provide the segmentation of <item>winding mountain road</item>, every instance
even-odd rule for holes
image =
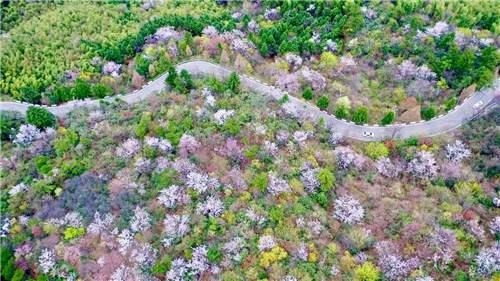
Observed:
[[[467,122],[487,108],[497,103],[500,95],[500,78],[494,81],[493,87],[481,90],[469,97],[460,105],[445,115],[425,122],[384,126],[372,125],[357,125],[352,122],[340,120],[311,104],[305,101],[289,95],[290,102],[295,106],[301,109],[315,119],[323,118],[326,124],[331,125],[348,137],[364,141],[379,140],[387,138],[404,139],[409,137],[432,136],[444,133],[454,129]],[[184,69],[194,74],[212,75],[219,78],[228,77],[233,71],[213,63],[202,60],[192,60],[178,65],[176,70],[180,71]],[[128,103],[134,103],[143,100],[155,92],[165,89],[164,81],[168,74],[165,73],[139,90],[129,94],[117,96]],[[245,75],[240,75],[241,84],[251,90],[279,99],[286,93],[272,86]],[[58,116],[62,116],[79,106],[91,106],[98,105],[100,100],[72,101],[59,106],[47,107],[49,111]],[[14,102],[0,102],[0,110],[16,110],[24,114],[30,105],[26,103]],[[374,134],[373,138],[363,137],[363,132],[370,132]],[[484,102],[482,106],[476,109],[474,105],[480,101]],[[104,101],[113,101],[117,97],[106,97]]]

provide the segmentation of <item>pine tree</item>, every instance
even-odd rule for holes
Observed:
[[[165,80],[166,85],[170,86],[171,87],[175,87],[175,81],[178,75],[176,70],[175,67],[171,66],[170,66],[168,70],[168,75],[166,79]]]
[[[382,122],[382,125],[386,125],[391,124],[394,120],[395,115],[394,111],[389,111],[383,118],[381,122]]]
[[[303,92],[302,97],[306,100],[312,100],[313,98],[313,92],[311,88],[310,87],[308,88]]]
[[[231,90],[234,93],[238,93],[239,91],[239,87],[241,83],[241,82],[238,75],[237,76],[236,72],[233,72],[230,76],[227,82],[227,89]]]
[[[325,95],[324,95],[320,97],[317,102],[317,106],[321,109],[324,110],[328,108],[329,104],[329,100],[327,96]]]

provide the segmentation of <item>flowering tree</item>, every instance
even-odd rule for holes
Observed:
[[[90,233],[94,234],[99,235],[104,238],[110,238],[112,235],[116,235],[113,232],[112,226],[114,222],[115,218],[115,216],[111,214],[106,214],[105,218],[101,220],[101,215],[98,211],[94,215],[94,221],[88,226],[87,231]]]
[[[214,118],[220,126],[224,126],[226,122],[227,119],[232,117],[234,114],[234,110],[230,110],[220,109],[222,110],[218,110],[214,115]]]
[[[385,177],[389,177],[390,178],[395,177],[402,171],[402,167],[401,166],[392,164],[389,158],[385,157],[381,157],[376,163],[375,166],[379,174],[380,174]]]
[[[274,9],[272,9],[265,11],[264,16],[265,19],[268,20],[275,21],[280,19],[281,18],[281,14],[279,10],[272,8]]]
[[[293,139],[301,146],[305,145],[305,141],[308,139],[309,135],[309,133],[304,131],[295,131],[292,135]]]
[[[319,180],[318,179],[318,173],[320,169],[318,168],[313,168],[312,163],[308,161],[304,163],[303,162],[301,175],[300,177],[302,182],[308,191],[308,192],[312,193],[316,193],[318,191],[315,189],[321,185]]]
[[[179,32],[175,31],[174,27],[170,26],[165,26],[167,27],[158,28],[155,34],[155,38],[159,41],[163,42],[165,44],[169,43],[170,39],[178,40],[182,40],[182,36]]]
[[[105,64],[104,65],[102,69],[103,74],[112,76],[113,77],[118,77],[121,71],[121,64],[118,64],[113,61],[110,61]]]
[[[165,231],[167,232],[167,236],[172,238],[181,237],[189,233],[190,229],[189,220],[190,222],[190,217],[187,215],[175,215],[167,214],[163,222],[164,223]]]
[[[445,150],[446,150],[447,158],[451,161],[457,163],[461,162],[462,160],[467,158],[471,155],[471,151],[465,147],[465,146],[462,141],[458,140],[456,140],[454,144],[451,143],[446,145]]]
[[[143,232],[150,228],[150,224],[151,218],[144,208],[137,206],[134,211],[134,215],[130,223],[130,227],[133,232]]]
[[[330,39],[328,39],[325,44],[327,45],[324,48],[325,52],[326,51],[332,52],[332,53],[337,51],[337,43],[334,41]]]
[[[438,166],[436,162],[432,153],[425,151],[420,151],[415,158],[408,164],[407,169],[408,172],[418,177],[431,178],[437,175]]]
[[[202,34],[205,36],[209,37],[213,37],[219,35],[219,31],[213,26],[207,26],[203,29]]]
[[[305,68],[306,69],[302,69],[299,73],[309,84],[314,91],[319,90],[317,91],[323,90],[326,86],[326,78],[323,77],[319,72]]]
[[[130,159],[141,151],[141,145],[138,140],[134,138],[131,138],[126,141],[119,147],[116,149],[116,153],[119,158],[126,159]]]
[[[23,193],[27,192],[29,187],[25,184],[24,183],[20,183],[12,187],[9,191],[9,195],[12,197],[17,194],[21,192]]]
[[[237,38],[231,42],[230,49],[243,55],[245,55],[247,51],[248,51],[251,49],[255,49],[256,47],[253,43],[253,42],[245,38]]]
[[[187,262],[182,258],[178,258],[173,260],[171,264],[171,268],[166,274],[166,278],[167,280],[178,281],[184,281],[187,274],[189,270]]]
[[[187,177],[186,186],[190,189],[197,191],[198,194],[204,194],[208,189],[213,190],[219,186],[220,185],[218,179],[213,177],[209,177],[208,175],[203,173],[192,172],[187,175]]]
[[[272,236],[268,235],[264,235],[259,238],[259,244],[258,246],[259,250],[263,252],[264,251],[270,250],[276,246],[276,239]]]
[[[334,200],[334,204],[335,210],[333,214],[333,217],[339,220],[344,223],[351,224],[355,224],[363,221],[364,214],[364,210],[358,200],[350,196],[343,196]]]
[[[137,281],[143,280],[144,277],[143,277],[138,268],[126,266],[125,264],[121,264],[113,273],[110,278],[110,281],[120,281],[124,280]]]
[[[14,140],[13,142],[21,145],[26,146],[30,144],[38,138],[40,134],[40,130],[35,126],[31,124],[24,124],[20,126],[19,131],[16,135]]]
[[[300,84],[298,81],[298,76],[294,73],[292,73],[280,72],[277,78],[275,83],[277,87],[281,88],[283,90],[291,92],[298,92],[300,88]]]
[[[434,80],[437,78],[437,74],[433,72],[430,68],[425,65],[422,66],[417,68],[417,70],[415,76],[417,79],[426,80]]]
[[[500,271],[500,243],[496,241],[496,244],[491,247],[487,248],[483,248],[477,256],[475,260],[477,267],[477,273],[483,276],[490,276],[494,273]]]
[[[414,77],[416,73],[417,70],[415,65],[410,61],[408,60],[404,60],[400,65],[396,67],[396,77],[400,79],[410,79]]]
[[[290,70],[291,69],[297,68],[301,66],[303,61],[301,57],[293,53],[288,53],[285,55],[285,59],[288,64],[290,66]]]
[[[159,196],[157,198],[159,203],[166,207],[166,208],[173,209],[180,205],[181,205],[186,202],[189,202],[189,197],[185,191],[185,189],[176,185],[172,185],[168,188],[163,189],[159,192]]]
[[[459,243],[453,231],[451,230],[440,227],[438,227],[430,237],[429,244],[434,251],[434,254],[432,258],[435,263],[442,262],[443,264],[447,264],[453,261],[454,256]]]
[[[286,180],[280,179],[278,179],[275,173],[271,171],[268,175],[268,182],[267,191],[272,195],[279,195],[284,192],[290,192],[291,190]]]
[[[218,198],[212,195],[213,196],[208,197],[206,201],[198,203],[197,210],[199,213],[212,218],[218,218],[223,212],[225,208],[222,201]]]
[[[248,27],[249,31],[255,34],[259,32],[260,28],[259,24],[254,20],[252,20],[248,23]]]
[[[179,148],[182,155],[185,155],[193,153],[197,150],[199,146],[199,142],[192,136],[187,134],[183,134],[179,142],[178,148]]]
[[[357,168],[361,168],[363,166],[364,160],[362,156],[354,152],[354,151],[347,147],[343,146],[339,146],[334,149],[334,152],[337,158],[337,163],[338,161],[339,168],[346,170],[350,168],[351,165],[355,165]]]
[[[495,235],[500,234],[500,216],[496,216],[495,219],[494,217],[490,223],[490,230],[491,234]]]
[[[40,256],[39,257],[38,261],[43,273],[47,274],[53,270],[56,264],[56,255],[54,250],[50,250],[45,248],[46,249],[43,249]]]
[[[236,262],[240,262],[242,258],[242,257],[241,253],[245,245],[245,240],[240,237],[234,237],[233,239],[226,243],[225,244],[223,248],[228,258]]]

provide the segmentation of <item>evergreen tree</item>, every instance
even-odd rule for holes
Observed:
[[[262,43],[261,48],[260,46],[259,52],[261,55],[266,56],[268,55],[268,47],[266,43]]]
[[[382,125],[386,125],[390,124],[394,121],[395,115],[394,111],[390,111],[383,117],[382,121]]]
[[[422,116],[425,120],[429,120],[435,117],[436,116],[438,111],[436,106],[429,106],[421,109],[421,112]]]
[[[39,128],[43,129],[47,127],[51,127],[55,125],[55,116],[50,112],[46,109],[41,107],[30,106],[27,111],[26,114],[26,122],[30,124],[34,125]]]
[[[36,104],[40,103],[41,99],[41,94],[37,91],[34,89],[30,87],[23,87],[22,89],[21,87],[22,100],[29,103]]]
[[[310,87],[305,90],[304,91],[302,95],[302,97],[306,100],[312,100],[313,98],[313,92],[311,88]]]
[[[324,95],[320,97],[317,102],[317,106],[321,109],[324,110],[328,108],[329,104],[329,98],[325,95]]]
[[[335,112],[336,113],[334,113],[337,118],[342,119],[346,118],[347,116],[347,112],[344,106],[339,106]]]
[[[168,75],[165,80],[166,85],[167,85],[171,87],[175,87],[175,81],[178,75],[176,70],[174,66],[170,66],[168,69]]]
[[[364,106],[354,112],[352,120],[357,124],[363,124],[368,122],[368,108]]]
[[[230,76],[227,82],[227,89],[231,90],[234,93],[238,93],[241,82],[239,76],[235,73],[237,72],[233,72]]]

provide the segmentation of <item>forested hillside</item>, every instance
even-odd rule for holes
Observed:
[[[206,58],[230,67],[239,72],[260,77],[279,87],[314,103],[340,118],[350,119],[358,123],[388,123],[427,120],[446,112],[462,101],[465,96],[490,83],[498,74],[500,21],[499,16],[500,4],[496,1],[445,1],[295,2],[291,1],[237,2],[167,2],[162,4],[153,2],[85,2],[52,4],[17,4],[13,2],[3,9],[8,24],[1,42],[5,51],[2,57],[2,92],[19,100],[47,104],[58,104],[72,99],[97,98],[132,91],[178,62],[191,58]],[[41,5],[48,11],[34,17],[32,5]],[[15,14],[26,10],[25,19]]]

